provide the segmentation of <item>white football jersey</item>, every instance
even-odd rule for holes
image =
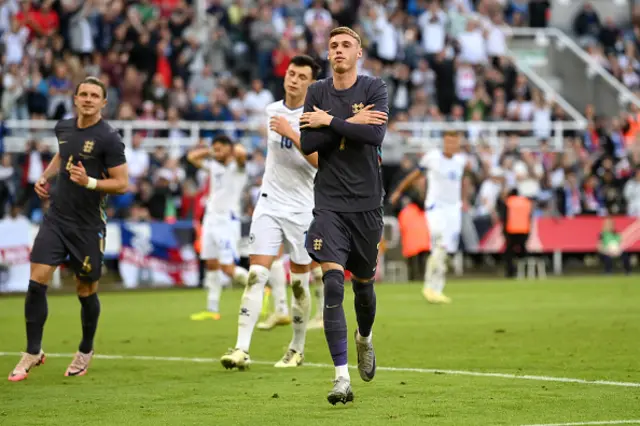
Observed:
[[[313,187],[316,170],[290,140],[268,128],[268,147],[265,165],[265,169],[259,202],[270,211],[288,213],[294,213],[311,211],[314,206],[314,198]],[[294,110],[290,109],[280,100],[267,106],[266,111],[268,119],[277,116],[284,116],[295,131],[299,133],[299,121],[303,111],[303,107]]]
[[[241,199],[243,190],[247,183],[247,172],[243,169],[239,168],[235,160],[230,161],[226,166],[215,160],[210,160],[205,163],[205,167],[209,172],[209,192],[205,214],[206,217],[232,217],[239,218],[241,209]]]
[[[433,150],[424,155],[421,160],[419,165],[422,170],[426,170],[428,187],[425,205],[427,209],[435,205],[461,206],[462,202],[461,192],[462,186],[462,179],[466,162],[464,155],[460,154],[456,154],[450,158],[445,157],[441,150]]]

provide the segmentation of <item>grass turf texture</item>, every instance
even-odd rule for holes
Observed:
[[[210,358],[211,362],[116,359],[94,359],[87,377],[63,378],[70,357],[51,357],[22,383],[0,382],[0,425],[108,425],[125,424],[148,425],[219,425],[346,424],[510,425],[640,419],[640,387],[632,387],[402,371],[379,371],[373,383],[362,383],[356,370],[351,371],[355,403],[333,407],[325,401],[334,375],[332,367],[305,366],[284,371],[261,363],[244,372],[227,371],[215,360],[235,342],[240,291],[223,292],[221,321],[191,322],[188,315],[204,307],[206,294],[199,290],[159,291],[101,294],[102,311],[96,344],[97,354]],[[455,281],[446,288],[455,301],[451,306],[430,306],[421,297],[419,284],[377,286],[378,314],[373,331],[379,366],[533,375],[640,383],[640,285],[634,277],[553,278],[542,282],[510,281]],[[43,348],[49,353],[73,353],[80,339],[80,305],[73,295],[51,295]],[[0,351],[15,352],[25,349],[22,297],[0,298]],[[281,327],[269,332],[255,330],[251,353],[254,360],[276,362],[282,355],[291,337],[291,327]],[[322,330],[308,332],[306,362],[331,364]],[[345,304],[349,326],[350,365],[356,363],[352,332],[355,326],[352,293],[347,284]],[[6,376],[18,360],[18,356],[0,355],[0,372]]]

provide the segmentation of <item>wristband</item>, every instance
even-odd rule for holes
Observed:
[[[90,177],[89,176],[88,181],[85,187],[88,189],[93,190],[96,188],[97,184],[97,179]]]

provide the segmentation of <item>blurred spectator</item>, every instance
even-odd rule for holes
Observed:
[[[617,258],[622,260],[624,272],[628,275],[631,271],[630,255],[622,250],[622,237],[616,230],[612,218],[608,217],[604,220],[602,231],[599,236],[598,251],[600,253],[602,261],[604,265],[605,273],[610,274],[613,272],[614,262]]]
[[[3,31],[2,37],[2,41],[4,45],[5,53],[4,51],[5,65],[21,64],[25,53],[25,46],[29,37],[29,29],[22,24],[16,16],[11,21],[10,27],[7,31]]]
[[[23,67],[15,63],[11,63],[2,78],[3,89],[2,96],[2,115],[10,119],[29,119],[29,114],[27,103],[27,98],[25,90],[27,76]]]
[[[530,0],[528,6],[529,22],[529,26],[535,28],[543,28],[547,26],[551,4],[550,0]]]
[[[10,154],[5,154],[1,156],[0,167],[0,219],[4,217],[5,213],[5,210],[14,197],[13,192],[13,180],[15,173]]]
[[[259,18],[252,23],[250,28],[251,40],[255,45],[257,60],[257,75],[263,81],[267,81],[272,77],[271,68],[272,64],[271,57],[271,53],[278,44],[278,35],[274,27],[274,22],[272,9],[268,6],[264,6],[260,9]],[[318,20],[323,18],[315,18],[314,24],[317,24]],[[306,12],[312,12],[314,8]]]
[[[133,184],[137,183],[140,180],[145,178],[148,174],[150,166],[150,158],[148,153],[142,148],[143,134],[139,132],[137,132],[133,135],[131,147],[125,148],[125,155],[127,159],[128,169],[130,179]]]
[[[48,78],[49,96],[47,116],[55,120],[59,120],[72,113],[73,105],[72,97],[74,88],[73,84],[69,76],[69,67],[63,62],[58,62],[54,68],[54,75]]]
[[[601,23],[599,15],[590,2],[585,2],[583,6],[574,19],[573,28],[574,33],[579,37],[582,44],[585,45],[598,39],[601,29]]]
[[[601,29],[599,35],[599,42],[603,45],[605,49],[605,53],[614,52],[615,50],[615,46],[621,33],[620,29],[616,25],[612,17],[606,17],[604,26]]]
[[[22,194],[19,200],[18,204],[25,207],[26,217],[30,217],[35,210],[40,208],[40,201],[34,190],[35,184],[42,174],[52,157],[46,146],[35,140],[28,141],[25,153],[20,155],[18,161],[22,168]]]
[[[467,23],[466,30],[460,33],[457,39],[460,47],[459,62],[475,65],[479,65],[487,63],[487,53],[485,39],[488,35],[482,28],[479,22],[474,19],[470,19]]]
[[[427,56],[428,61],[432,63],[437,55],[445,50],[447,15],[441,8],[439,2],[430,2],[429,9],[422,14],[418,19],[418,24],[422,37],[423,48]]]
[[[640,169],[636,169],[633,179],[628,180],[624,188],[624,198],[628,206],[628,210],[627,213],[632,216],[640,217]]]
[[[271,92],[263,86],[262,80],[258,79],[254,79],[251,86],[251,90],[246,95],[244,99],[243,105],[247,112],[251,115],[260,117],[264,115],[266,106],[275,101]]]
[[[497,219],[496,211],[498,198],[502,192],[504,183],[504,173],[502,169],[498,167],[493,167],[488,178],[481,183],[476,201],[476,207],[475,211],[476,217],[483,219],[488,219],[495,222]]]

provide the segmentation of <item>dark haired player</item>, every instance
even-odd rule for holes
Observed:
[[[293,338],[284,356],[274,366],[278,368],[298,367],[303,361],[307,327],[310,314],[310,279],[311,259],[305,248],[305,235],[312,220],[313,198],[313,182],[317,167],[318,155],[314,153],[308,156],[302,155],[300,148],[299,121],[301,116],[308,87],[317,77],[319,70],[314,60],[307,55],[299,55],[292,58],[285,75],[284,84],[285,98],[267,106],[266,111],[269,118],[268,149],[261,193],[253,214],[250,233],[250,264],[248,284],[243,294],[238,321],[238,334],[235,347],[221,357],[221,362],[225,368],[245,368],[251,363],[249,351],[253,331],[261,310],[265,286],[268,280],[277,292],[270,272],[283,244],[290,256],[291,266],[293,329]],[[286,290],[283,279],[281,292],[286,303]]]
[[[315,203],[314,218],[307,235],[306,246],[310,256],[322,265],[325,293],[324,323],[325,335],[336,371],[333,389],[327,398],[332,403],[353,401],[347,362],[347,325],[343,308],[344,288],[344,269],[351,270],[358,329],[355,334],[359,374],[364,381],[371,381],[375,374],[376,362],[371,333],[376,311],[376,299],[373,284],[377,264],[378,248],[383,229],[383,190],[381,164],[381,146],[386,131],[388,100],[386,85],[381,79],[357,75],[357,61],[362,55],[360,37],[352,29],[342,27],[331,30],[328,54],[334,77],[319,81],[309,87],[301,120],[301,143],[304,154],[319,153],[319,166],[315,181]]]
[[[31,368],[44,363],[45,355],[41,347],[44,325],[48,314],[47,287],[55,270],[69,256],[71,269],[75,272],[76,288],[81,306],[82,338],[78,351],[66,371],[64,376],[82,376],[86,373],[93,354],[93,342],[100,312],[100,304],[97,293],[102,264],[106,233],[106,217],[105,208],[106,194],[124,194],[128,187],[128,172],[123,143],[117,131],[102,119],[101,111],[107,104],[105,85],[96,78],[88,77],[79,84],[74,95],[74,104],[78,114],[75,118],[59,121],[54,129],[60,148],[34,187],[41,200],[51,197],[51,205],[46,214],[32,248],[30,280],[25,303],[27,343],[26,351],[8,379],[15,382],[26,379]],[[48,183],[53,177],[57,177],[55,191],[49,194]]]
[[[247,183],[247,173],[246,169],[247,153],[244,147],[223,134],[218,134],[213,140],[210,147],[196,148],[188,153],[187,160],[196,167],[207,170],[209,174],[209,194],[203,219],[201,259],[205,261],[206,270],[204,280],[204,284],[207,289],[207,311],[193,314],[190,319],[199,321],[211,319],[220,320],[219,307],[223,285],[230,280],[245,287],[248,274],[247,270],[236,264],[238,257],[238,245],[241,238],[241,225],[240,221],[242,192]]]

